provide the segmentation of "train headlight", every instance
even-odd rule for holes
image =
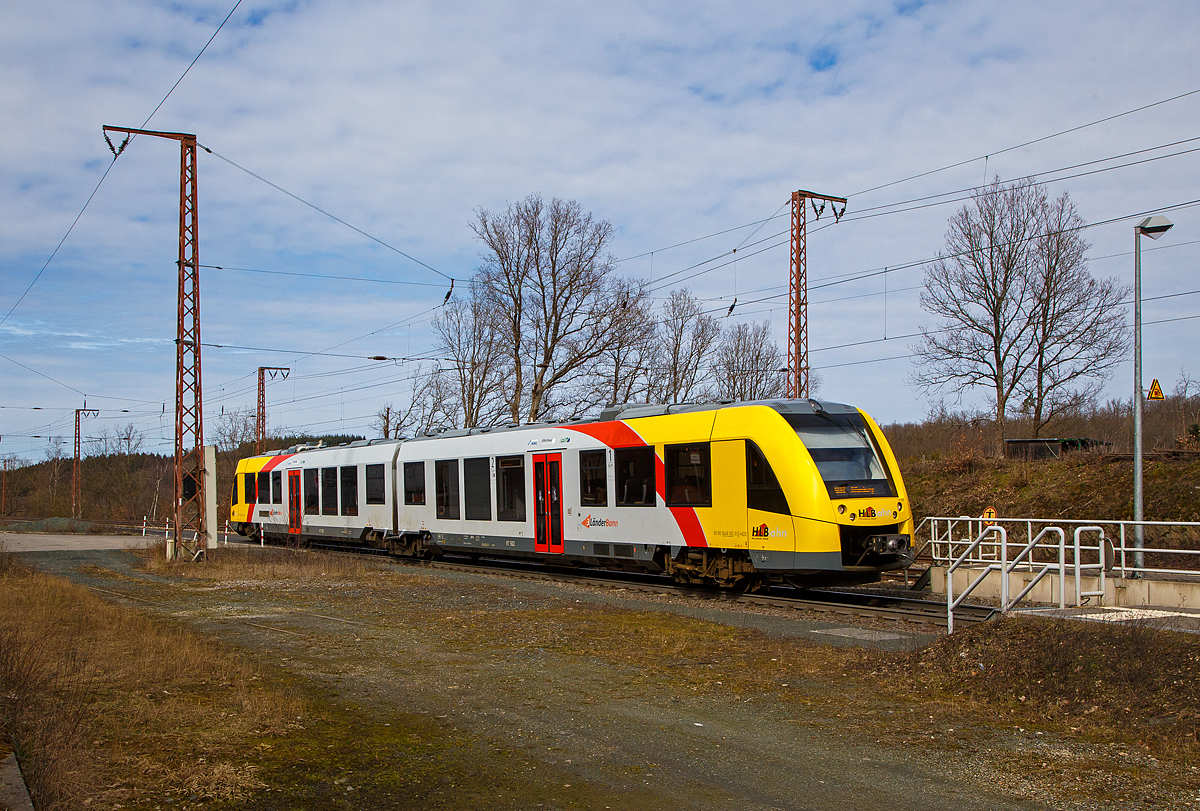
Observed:
[[[902,511],[903,509],[903,502],[898,502],[896,510],[898,511]]]
[[[839,515],[845,514],[846,510],[846,506],[843,504],[839,504],[837,510]]]
[[[856,514],[852,511],[849,516],[849,520],[854,521],[856,518]]]

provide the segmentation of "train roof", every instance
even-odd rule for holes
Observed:
[[[628,403],[607,405],[596,417],[577,418],[525,424],[510,423],[502,425],[464,429],[445,429],[424,433],[411,437],[363,440],[333,446],[319,445],[298,445],[286,449],[264,452],[262,456],[290,455],[307,451],[362,447],[493,433],[526,431],[552,427],[569,426],[688,413],[720,410],[725,408],[751,406],[767,406],[782,414],[811,414],[824,412],[834,414],[859,413],[856,408],[846,404],[810,399],[767,399],[752,401],[723,401],[704,403],[649,404]]]

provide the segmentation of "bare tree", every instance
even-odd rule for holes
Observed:
[[[663,314],[660,320],[657,358],[651,379],[649,400],[667,403],[692,401],[702,396],[710,373],[706,362],[708,354],[719,337],[720,329],[717,319],[703,313],[700,303],[686,288],[672,292],[664,305]]]
[[[610,222],[596,221],[574,201],[552,200],[547,204],[535,193],[497,215],[480,209],[472,226],[487,248],[476,280],[494,312],[512,360],[507,409],[513,421],[518,423],[523,412],[529,423],[554,415],[569,415],[589,406],[580,396],[596,389],[588,383],[588,375],[595,375],[601,359],[630,335],[646,294],[644,287],[614,278],[614,259],[605,252],[613,231]]]
[[[660,337],[656,320],[652,314],[649,297],[641,294],[641,283],[626,280],[615,296],[631,312],[620,322],[625,331],[603,355],[597,365],[602,373],[596,377],[604,380],[603,390],[592,395],[582,392],[585,400],[592,401],[599,399],[609,403],[640,402],[653,396],[649,394],[655,365],[658,361]]]
[[[1129,332],[1122,303],[1130,290],[1113,279],[1097,280],[1087,271],[1085,254],[1089,246],[1079,233],[1084,223],[1065,191],[1060,197],[1045,203],[1040,212],[1038,237],[1033,244],[1027,317],[1033,325],[1030,369],[1019,385],[1035,438],[1049,423],[1066,414],[1076,413],[1097,401],[1103,382],[1129,351]]]
[[[117,453],[128,455],[139,453],[145,444],[145,434],[137,429],[132,422],[115,430]]]
[[[1052,420],[1095,402],[1101,384],[1128,349],[1128,331],[1119,305],[1127,291],[1113,280],[1095,280],[1086,269],[1084,254],[1088,246],[1078,233],[1084,224],[1066,193],[1051,202],[1043,186],[1028,178],[1004,186],[998,178],[952,217],[946,237],[946,252],[926,268],[922,306],[943,321],[938,329],[922,328],[923,342],[914,348],[920,368],[912,380],[929,389],[953,388],[959,393],[975,385],[991,389],[998,440],[997,452],[1002,453],[1012,397],[1022,397],[1021,409],[1030,419],[1035,437]]]
[[[480,208],[471,227],[487,247],[482,256],[484,263],[475,277],[481,291],[495,307],[496,329],[512,361],[512,390],[508,405],[511,422],[521,422],[523,400],[526,395],[526,365],[523,361],[522,352],[526,330],[526,307],[529,279],[535,256],[543,205],[540,196],[532,195],[524,201],[510,206],[506,211],[496,214]]]
[[[997,431],[1003,440],[1009,402],[1029,370],[1033,325],[1025,318],[1031,285],[1032,241],[1037,234],[1046,195],[1042,187],[1027,178],[1004,187],[997,178],[990,186],[975,193],[972,200],[951,218],[946,236],[946,252],[925,268],[925,289],[920,297],[922,307],[942,320],[940,328],[921,328],[923,340],[914,350],[919,371],[914,374],[913,381],[926,389],[954,388],[959,394],[968,387],[985,385],[992,390]]]
[[[48,479],[48,490],[52,504],[58,495],[58,487],[62,477],[66,453],[64,437],[60,436],[50,436],[46,450],[46,456]]]
[[[730,330],[725,331],[716,347],[713,368],[716,399],[746,401],[786,396],[786,374],[782,352],[770,338],[770,323],[764,322],[740,323]]]
[[[214,427],[209,429],[208,435],[220,451],[235,452],[245,444],[254,442],[256,435],[256,414],[251,408],[226,410],[216,419]]]
[[[379,434],[384,439],[389,439],[400,434],[399,425],[402,418],[401,413],[390,400],[381,407],[369,425],[371,429]]]
[[[453,384],[445,370],[436,364],[423,368],[419,367],[413,377],[413,388],[406,407],[398,407],[389,401],[377,413],[370,426],[382,434],[385,438],[401,438],[407,434],[421,434],[458,426],[458,399]]]
[[[477,285],[472,287],[468,298],[451,301],[433,320],[433,327],[439,338],[439,351],[449,358],[453,366],[443,370],[453,385],[448,389],[455,394],[444,408],[453,414],[453,422],[464,429],[501,422],[508,409],[507,389],[511,365],[497,330],[497,324],[503,324],[503,317],[496,312],[497,305],[482,293]]]

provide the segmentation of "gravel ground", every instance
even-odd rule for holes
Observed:
[[[913,649],[937,634],[930,626],[652,595],[603,587],[550,584],[504,577],[389,565],[356,579],[298,578],[280,582],[187,580],[145,573],[128,551],[20,552],[27,562],[102,591],[132,607],[168,615],[280,667],[382,718],[391,713],[419,714],[462,738],[482,764],[499,763],[541,785],[575,786],[573,800],[514,801],[513,806],[682,809],[944,809],[1125,808],[1136,802],[1181,809],[1200,807],[1197,797],[1156,785],[1158,762],[1117,747],[1061,739],[1038,731],[995,726],[952,710],[916,718],[899,684],[894,693],[830,675],[751,690],[725,691],[716,680],[697,690],[695,680],[715,664],[680,658],[689,679],[679,681],[601,656],[587,656],[538,643],[548,626],[569,647],[585,614],[594,621],[596,612],[666,612],[795,642],[796,646],[850,645],[879,650]],[[549,624],[530,636],[487,619],[515,612]],[[779,689],[795,690],[797,698],[777,699]],[[831,702],[830,691],[847,691]]]

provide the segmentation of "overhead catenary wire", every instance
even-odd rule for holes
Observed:
[[[1191,245],[1200,244],[1200,239],[1163,245],[1157,245],[1142,249],[1143,254],[1153,251],[1169,250]],[[1108,259],[1132,256],[1133,251],[1126,251],[1085,258],[1089,262],[1097,262]],[[855,298],[878,295],[882,295],[882,291],[875,291],[834,299],[826,299],[813,303],[818,304],[835,302]],[[786,284],[765,286],[751,291],[745,291],[744,295],[751,295],[759,293],[787,288]],[[815,280],[821,282],[851,276],[857,277],[859,270],[851,273],[837,274]],[[912,290],[921,289],[921,285],[911,287],[890,289],[889,293],[907,292]],[[725,296],[699,299],[705,302],[715,302],[722,301]],[[720,307],[704,312],[708,313],[718,312]],[[903,266],[888,266],[892,271]],[[913,267],[911,263],[902,267]],[[932,260],[924,260],[925,263]]]
[[[390,357],[379,355],[373,356],[337,353],[322,351],[296,350],[277,348],[270,348],[202,342],[200,346],[213,348],[287,354],[297,354],[306,357],[316,356],[365,359],[381,362],[408,362],[416,359],[404,357]]]
[[[809,286],[809,292],[878,276],[888,272],[924,266],[939,259],[952,259],[968,253],[949,254],[918,260],[857,273],[847,277],[828,281]],[[1180,210],[1200,205],[1200,199],[1189,201],[1169,206],[1157,207],[1133,214],[1123,215],[1085,224],[1076,228],[1036,235],[1027,239],[1035,239],[1075,230],[1082,230],[1140,217],[1160,212]],[[781,297],[787,293],[780,293],[745,302],[746,305],[755,304]],[[1001,247],[1012,243],[1002,243],[994,247]],[[716,308],[705,312],[717,312],[721,308]]]
[[[842,344],[826,347],[822,347],[812,350],[815,352],[846,348],[854,346],[858,346],[890,340],[903,340],[918,336],[919,332],[882,339],[876,339],[848,344]],[[294,402],[309,402],[313,400],[331,397],[346,392],[345,388],[335,390],[287,401],[282,401],[279,405],[285,405]],[[406,381],[412,378],[401,378],[392,380],[387,380],[355,387],[351,391],[360,391]],[[879,275],[883,270],[869,272],[865,274],[857,274],[848,279],[830,282],[817,286],[822,287],[857,280],[872,275]],[[1140,216],[1148,212],[1142,212],[1138,214],[1124,216],[1090,224],[1084,227],[1091,227],[1133,217]],[[1166,208],[1162,210],[1169,210],[1199,203],[1200,201],[1190,201],[1190,202]],[[912,262],[909,266],[918,266],[930,260],[924,260],[920,262]],[[1188,293],[1168,294],[1168,297],[1190,294]],[[889,266],[889,269],[896,269],[896,266]],[[1160,246],[1161,249],[1169,246]],[[449,358],[444,360],[451,362]],[[876,293],[866,295],[876,295]]]
[[[862,195],[962,166],[983,159],[1013,151],[1081,130],[1191,96],[1200,94],[1200,88],[1198,88],[1083,124],[1030,140],[1005,148],[991,151],[982,155],[950,164],[856,192],[849,196]]]
[[[1015,146],[1000,150],[995,150],[987,154],[994,155],[1001,154],[1005,152],[1011,151],[1019,148],[1023,146],[1027,146],[1034,143],[1054,137],[1078,130],[1090,126],[1110,120],[1121,117],[1123,115],[1127,115],[1131,113],[1146,109],[1147,108],[1156,106],[1159,104],[1161,104],[1181,98],[1192,95],[1195,93],[1200,93],[1200,90],[1197,90],[1171,97],[1172,98],[1161,100],[1162,101],[1151,103],[1153,104],[1143,105],[1142,107],[1136,108],[1133,110],[1127,111],[1092,122],[1072,128],[1065,130],[1040,138],[1025,142],[1026,143],[1015,145]],[[883,184],[883,186],[875,187],[871,189],[862,191],[855,194],[864,194],[869,191],[873,191],[887,186],[896,185],[897,183],[901,183],[914,178],[917,176],[913,176],[909,178],[902,178],[901,180],[886,184]],[[749,225],[758,225],[759,230],[764,223],[768,221],[770,218],[767,220],[762,220],[755,223],[748,224],[747,226],[739,226],[738,228],[730,229],[726,229],[721,233],[728,233],[732,231],[740,230],[742,228],[749,227]],[[932,174],[942,170],[940,169],[937,170],[932,170],[926,173],[921,173],[923,174],[919,176],[923,176],[927,174]],[[431,283],[410,282],[413,284],[433,284]],[[392,327],[385,327],[378,331],[386,330]],[[420,313],[419,315],[413,317],[414,320],[420,317]],[[951,166],[947,166],[942,169],[950,168],[954,168]],[[857,279],[853,278],[846,281],[854,281]],[[961,165],[966,162],[962,162],[954,165]],[[860,215],[864,212],[855,212]],[[747,239],[754,236],[752,233]],[[695,240],[689,240],[687,242],[697,241]],[[890,204],[894,206],[899,204]],[[397,283],[405,283],[403,282],[394,282]],[[448,276],[445,278],[453,278]],[[746,306],[742,304],[738,306]],[[756,234],[758,229],[757,228],[755,232]],[[977,158],[973,160],[979,160]],[[1161,247],[1167,247],[1166,245]],[[385,281],[384,279],[379,281]],[[236,10],[237,6],[234,7]],[[230,13],[233,14],[232,10]],[[679,243],[682,244],[687,244],[685,243]],[[214,37],[216,35],[214,32]],[[950,194],[949,192],[945,194]],[[436,269],[430,268],[432,270]],[[446,274],[441,274],[444,276]],[[357,355],[353,357],[358,357]],[[181,75],[181,79],[183,78]],[[178,85],[178,81],[176,84]],[[411,321],[408,323],[412,323]],[[221,24],[224,25],[224,23]],[[186,70],[185,73],[186,76]]]
[[[1083,124],[957,162],[885,183],[855,192],[848,197],[859,196],[945,171],[994,156],[1010,152],[1129,115],[1191,96],[1200,94],[1200,88],[1176,95]],[[674,244],[637,254],[618,261],[623,262],[679,247],[753,226],[763,224],[779,217],[781,211],[787,204],[786,202],[767,218],[678,242]],[[1187,140],[1151,148],[1156,149],[1187,142],[1193,138]],[[981,185],[987,185],[986,175]],[[1115,156],[1103,160],[1116,159],[1121,156]]]
[[[433,287],[440,288],[444,287],[444,283],[438,282],[426,282],[406,280],[386,279],[329,274],[300,272],[213,265],[200,265],[204,268],[220,270],[285,276],[328,280],[400,285]],[[463,283],[472,284],[472,279]]]
[[[350,223],[302,197],[288,190],[206,146],[198,143],[197,145],[220,160],[275,189],[285,195],[310,208],[372,241],[402,256],[436,274],[452,282],[455,278],[437,269],[395,246]]]
[[[68,238],[94,198],[115,164],[118,156],[114,150],[113,161],[108,165],[64,235],[26,289],[0,321],[0,325],[4,324],[40,279]],[[144,129],[153,117],[165,103],[211,44],[240,5],[241,0],[236,0],[233,7],[187,67],[147,117],[139,129]]]
[[[853,222],[960,202],[971,199],[981,191],[987,190],[987,186],[980,186],[947,193],[967,196],[936,200],[945,195],[935,195],[876,207],[869,213],[857,212],[839,219],[843,222]],[[728,257],[736,257],[739,247],[694,264],[673,273],[660,277],[659,281],[665,283],[653,285],[653,290],[674,286],[730,265],[733,260],[695,272],[668,285],[665,281],[692,270],[702,268],[707,264]],[[1171,158],[1200,151],[1199,147],[1167,155],[1154,157],[1119,165],[1051,179],[1045,182],[1058,182],[1103,172],[1126,168],[1144,163]],[[741,259],[789,244],[787,239],[749,254],[742,254]],[[764,238],[752,244],[758,245],[768,240],[788,236],[790,231],[781,231]],[[1031,174],[1029,177],[1039,177],[1069,170],[1074,166]],[[1118,159],[1124,156],[1114,156],[1109,158],[1074,165],[1078,167]],[[810,236],[831,226],[837,222],[813,227],[809,232]],[[1168,144],[1145,150],[1138,150],[1124,155],[1138,154],[1175,145]],[[923,201],[923,205],[913,205],[906,208],[895,208],[906,203]],[[1190,142],[1197,139],[1187,139],[1178,143]]]

